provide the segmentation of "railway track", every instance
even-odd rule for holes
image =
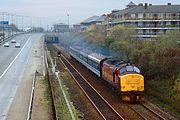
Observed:
[[[124,115],[126,116],[123,115],[123,117],[119,115],[119,110],[117,113],[116,110],[115,111],[114,106],[112,107],[97,91],[95,96],[93,93],[92,95],[90,94],[97,90],[93,87],[92,86],[71,64],[73,63],[71,63],[63,56],[62,55],[62,60],[63,62],[66,66],[75,80],[76,80],[76,82],[82,90],[86,95],[89,100],[94,106],[101,116],[105,119],[124,119],[128,116]],[[137,114],[138,118],[140,118],[146,120],[152,120],[150,119],[157,120],[165,120],[168,118],[161,117],[165,115],[161,114],[160,115],[158,111],[158,113],[149,108],[148,106],[143,103],[141,104],[127,104],[128,109],[129,108]],[[111,109],[110,112],[104,108],[104,106],[108,106],[108,110],[109,108]],[[100,100],[94,97],[99,96],[101,100]],[[55,47],[56,50],[60,50],[59,49]],[[93,88],[92,89],[91,91],[89,87]],[[85,79],[83,80],[78,80],[80,79]],[[104,105],[105,102],[107,105]],[[135,119],[136,119],[135,115],[134,118]],[[104,102],[103,104],[100,103]],[[108,116],[107,114],[108,112]],[[88,85],[85,85],[86,84]]]
[[[116,111],[100,94],[94,89],[82,75],[78,72],[64,56],[62,56],[60,60],[61,60],[64,65],[65,65],[72,76],[78,85],[87,97],[89,100],[93,105],[98,112],[102,117],[103,119],[108,120],[124,120],[124,118],[117,112]]]
[[[165,120],[167,119],[158,114],[143,103],[139,104],[132,104],[134,105],[130,104],[128,105],[131,109],[141,116],[143,119],[148,120]]]

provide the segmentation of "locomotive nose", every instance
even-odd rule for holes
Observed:
[[[121,90],[124,91],[143,91],[144,89],[144,79],[142,75],[138,74],[126,74],[128,75],[121,76],[121,86],[125,86],[126,87],[122,87]]]

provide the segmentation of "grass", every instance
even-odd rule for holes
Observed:
[[[147,94],[149,95],[145,95],[146,100],[147,99],[158,106],[162,108],[166,111],[170,111],[175,114],[178,115],[179,114],[179,110],[178,112],[174,107],[170,105],[171,104],[165,101],[161,101],[158,97],[151,95]]]
[[[41,103],[44,104],[50,104],[51,102],[51,96],[48,85],[48,80],[46,79],[42,76],[39,81],[40,81],[40,85],[43,89],[43,99],[41,99]]]
[[[60,87],[59,83],[57,79],[53,80],[52,81],[52,85],[55,96],[55,101],[57,113],[58,118],[61,120],[70,120],[71,118],[68,107],[67,106],[65,99],[63,95],[63,93]],[[82,114],[74,107],[72,102],[69,102],[72,104],[70,104],[76,119],[78,119],[78,116],[81,115],[82,117]],[[68,100],[69,101],[71,101],[70,94],[67,87],[63,84],[63,80],[61,80],[61,81],[63,85],[63,89],[65,93]],[[64,78],[60,78],[62,79],[66,79],[68,77],[66,76],[67,74],[62,73]],[[63,69],[62,67],[63,71],[65,71],[64,67]],[[48,63],[50,63],[49,61]]]
[[[180,81],[177,81],[177,80],[169,82],[169,80],[161,80],[157,81],[146,81],[146,94],[148,95],[144,96],[150,101],[156,104],[161,107],[166,111],[169,111],[176,115],[180,116],[180,85]]]
[[[48,80],[46,79],[42,79],[40,80],[42,84],[43,84],[45,89],[44,92],[44,98],[43,103],[47,104],[51,103],[51,96],[48,85]]]
[[[56,109],[58,114],[58,118],[60,118],[62,120],[67,120],[71,119],[71,118],[66,102],[64,97],[63,94],[62,90],[61,90],[58,82],[57,79],[54,81],[53,82],[53,88],[55,92],[55,96],[56,104],[57,108]],[[70,104],[76,119],[78,119],[79,113],[79,111],[74,108],[76,107],[74,107],[72,102],[69,102],[72,104]],[[68,89],[65,85],[63,85],[63,89],[65,92],[66,96],[68,100],[68,101],[72,101],[70,99],[70,95]]]
[[[77,120],[79,116],[83,117],[84,116],[83,113],[82,113],[75,108],[73,104],[73,102],[69,102],[71,103],[71,107],[75,116],[75,117]],[[72,79],[72,78],[66,70],[64,73],[63,71],[63,78],[64,80],[68,80]],[[68,90],[69,90],[64,84],[63,86],[63,90],[64,88],[65,94],[66,94],[69,101],[71,100],[70,94]],[[63,81],[61,82],[63,83]]]

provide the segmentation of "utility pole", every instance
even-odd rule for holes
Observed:
[[[39,32],[43,32],[41,31],[42,26],[42,24],[41,17],[39,18],[40,20],[40,26],[39,30],[41,30]]]
[[[3,42],[5,37],[4,28],[4,12],[2,13],[2,17],[3,19],[1,24],[2,24],[3,37]]]
[[[10,13],[7,13],[8,21],[8,27],[7,25],[8,29],[8,37],[10,37]]]
[[[18,25],[18,21],[16,13],[15,15],[15,34],[17,34]]]
[[[34,18],[30,17],[31,22],[30,27],[32,32],[33,27],[32,29],[32,23],[33,19]]]
[[[24,17],[22,16],[21,15],[22,19],[21,17],[22,22],[21,20],[22,24],[22,33],[24,30],[23,31],[24,28],[24,24],[23,26],[24,22]]]
[[[68,31],[70,27],[69,26],[69,14],[67,14],[67,18],[68,28]]]
[[[14,30],[13,26],[14,22],[13,19],[14,21],[13,17],[14,15],[12,13],[11,18],[12,22],[11,23],[11,27],[12,37],[14,33],[13,32],[13,28]]]

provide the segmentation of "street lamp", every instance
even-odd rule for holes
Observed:
[[[13,22],[14,24],[13,19],[13,14],[11,14],[11,34],[13,37]]]
[[[69,30],[69,14],[67,14],[67,18],[68,28]]]
[[[3,37],[3,42],[5,37],[4,28],[4,11],[2,14],[3,21],[2,19],[2,25]]]
[[[21,15],[22,19],[21,17],[22,27],[22,33],[24,30],[23,31],[24,28],[24,24],[23,26],[24,22],[24,17],[22,16]]]

